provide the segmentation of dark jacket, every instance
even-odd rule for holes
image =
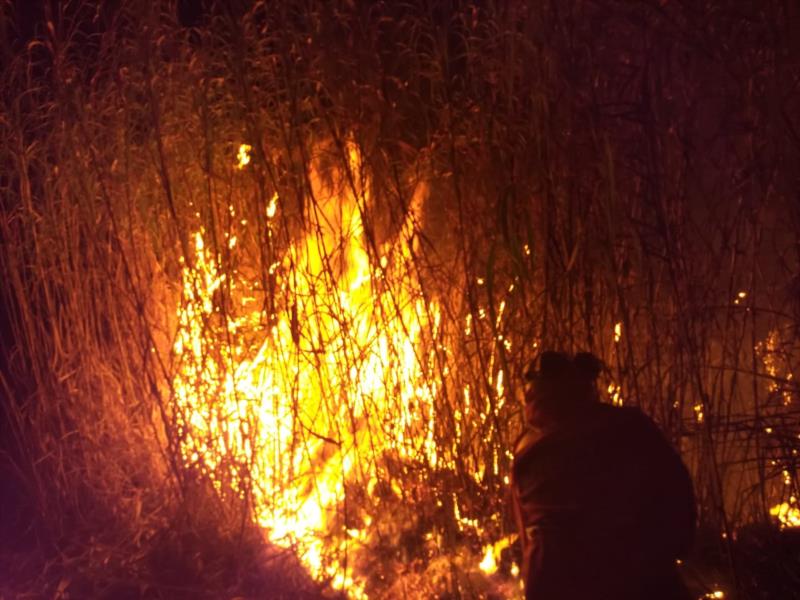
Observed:
[[[695,523],[695,504],[691,480],[683,463],[653,422],[639,410],[592,403],[586,406],[578,420],[518,451],[513,466],[513,488],[517,513],[523,527],[524,573],[527,600],[546,600],[582,598],[625,600],[672,600],[690,598],[677,573],[675,561],[686,554],[692,541]]]

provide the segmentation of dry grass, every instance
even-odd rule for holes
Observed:
[[[370,258],[414,214],[413,268],[423,300],[441,305],[443,328],[425,334],[435,356],[426,376],[438,383],[436,443],[447,469],[429,473],[413,463],[388,466],[408,495],[384,498],[384,517],[409,510],[408,527],[375,524],[388,535],[371,543],[375,564],[359,566],[376,595],[396,594],[409,581],[425,594],[486,594],[493,584],[472,574],[480,547],[510,531],[504,510],[508,449],[519,425],[519,375],[538,348],[588,349],[603,357],[625,403],[639,405],[659,422],[693,469],[701,512],[734,587],[747,594],[733,533],[744,525],[769,523],[769,506],[800,493],[797,482],[800,418],[797,376],[800,325],[797,184],[790,169],[800,160],[796,52],[789,42],[798,11],[779,1],[733,11],[713,3],[596,2],[476,4],[444,1],[377,4],[311,1],[216,3],[189,29],[179,22],[171,2],[66,3],[27,38],[14,30],[21,22],[11,2],[3,2],[0,152],[2,299],[9,326],[3,386],[8,470],[32,508],[19,521],[35,523],[30,550],[8,559],[21,576],[4,594],[40,587],[54,597],[175,597],[205,588],[209,596],[258,596],[260,588],[315,591],[296,566],[273,568],[269,549],[248,524],[251,507],[227,487],[214,488],[180,458],[187,432],[172,386],[180,367],[172,350],[182,297],[181,261],[193,261],[192,233],[202,228],[222,271],[254,286],[264,317],[241,342],[255,346],[274,318],[293,307],[270,267],[291,245],[320,226],[321,201],[310,186],[311,168],[341,174],[351,190],[369,180],[371,198],[360,206]],[[209,361],[218,361],[230,343],[208,322]],[[462,391],[467,384],[481,413],[457,426],[450,416],[467,409]],[[266,237],[265,210],[274,192],[282,198],[273,237]],[[451,515],[454,492],[462,514],[483,522],[481,530],[464,531]],[[240,172],[231,165],[243,140],[252,145],[252,164]],[[215,299],[220,320],[236,312],[229,288]],[[359,149],[363,165],[353,173],[344,149],[349,142]],[[226,235],[240,236],[236,252],[226,251]],[[229,207],[252,225],[245,228],[230,218]],[[329,264],[325,286],[336,280],[337,266]],[[440,541],[433,549],[423,541],[430,532]],[[353,489],[354,503],[374,502]],[[35,554],[49,562],[24,565]]]

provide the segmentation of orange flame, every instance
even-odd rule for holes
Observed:
[[[360,208],[367,200],[366,187],[333,192],[316,172],[311,173],[314,202],[310,232],[291,246],[277,269],[281,291],[287,300],[286,310],[271,316],[272,325],[266,330],[260,310],[246,282],[226,279],[200,231],[195,234],[193,263],[183,267],[183,298],[174,353],[178,371],[173,383],[177,405],[184,417],[182,451],[185,462],[201,466],[219,490],[232,489],[243,497],[249,492],[255,517],[273,543],[295,549],[314,577],[327,580],[356,598],[364,594],[351,569],[336,558],[351,545],[351,553],[363,541],[364,533],[351,527],[332,548],[323,541],[333,527],[345,528],[340,523],[346,481],[355,481],[370,493],[382,476],[378,457],[386,451],[435,466],[438,459],[434,441],[436,378],[429,375],[433,367],[429,341],[439,336],[440,314],[437,304],[425,301],[411,261],[412,225],[411,216],[394,239],[371,258],[366,242]],[[214,297],[226,288],[242,307],[221,317]],[[349,168],[353,173],[360,170],[358,153],[349,148]],[[277,194],[266,209],[269,220],[277,213]],[[259,328],[268,333],[255,343],[248,341]],[[247,154],[240,149],[239,168]]]
[[[800,527],[800,509],[795,505],[785,502],[773,506],[770,510],[770,514],[779,521],[781,528],[796,528]],[[789,500],[793,503],[796,503],[796,499],[794,497]]]

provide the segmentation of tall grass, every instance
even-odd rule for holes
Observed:
[[[422,300],[442,307],[442,330],[427,333],[434,356],[427,377],[438,382],[436,444],[448,467],[439,472],[396,471],[406,494],[393,507],[425,518],[376,545],[369,590],[390,596],[416,576],[424,593],[475,595],[500,583],[473,577],[481,546],[509,534],[503,474],[508,473],[510,445],[520,426],[520,374],[539,349],[592,350],[609,365],[604,387],[656,418],[694,474],[702,524],[718,538],[732,582],[741,570],[732,541],[740,527],[773,521],[768,509],[798,493],[798,360],[800,212],[792,169],[800,152],[795,48],[789,42],[797,10],[778,1],[736,10],[715,4],[584,2],[479,3],[452,1],[375,3],[297,2],[212,3],[192,24],[174,3],[124,2],[114,7],[73,1],[45,14],[34,35],[25,39],[13,3],[3,3],[4,62],[0,138],[2,298],[11,326],[4,385],[10,456],[53,555],[96,578],[110,556],[117,574],[152,585],[153,556],[191,554],[197,536],[222,536],[224,549],[239,547],[252,506],[227,490],[213,487],[180,457],[186,429],[172,386],[181,365],[172,350],[183,297],[181,271],[194,260],[192,233],[201,229],[222,273],[250,282],[262,306],[262,321],[243,334],[252,345],[294,304],[271,269],[293,243],[320,230],[321,207],[310,180],[312,170],[353,191],[370,182],[358,201],[371,261],[413,215],[412,261]],[[189,576],[232,590],[238,584],[187,559],[157,583],[166,598]],[[209,362],[234,343],[208,322]],[[235,292],[224,287],[215,298],[215,314],[236,316]],[[252,145],[252,163],[240,171],[232,167],[240,143]],[[282,201],[270,237],[264,212],[276,192]],[[465,531],[453,517],[452,503],[482,527]],[[345,148],[357,146],[362,165],[354,173]],[[422,541],[433,531],[440,543],[433,550]],[[225,242],[234,234],[241,240],[233,252]]]

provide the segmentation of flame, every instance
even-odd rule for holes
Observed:
[[[621,393],[621,387],[613,382],[608,385],[607,390],[610,398],[613,405],[617,406],[621,406],[625,403]]]
[[[509,547],[516,537],[514,534],[501,539],[493,544],[488,544],[484,546],[484,551],[483,558],[478,567],[485,573],[489,575],[494,574],[498,569],[498,561],[503,550]]]
[[[703,404],[695,404],[693,407],[695,414],[696,421],[703,424],[705,416],[703,410]]]
[[[249,154],[252,149],[252,146],[247,144],[241,144],[238,149],[237,158],[238,162],[237,167],[240,170],[249,164],[251,160],[250,154]]]
[[[272,543],[295,550],[313,576],[357,597],[366,596],[349,563],[337,557],[359,550],[366,536],[363,528],[344,525],[345,484],[354,481],[371,494],[379,480],[387,478],[379,458],[385,453],[435,466],[439,460],[435,442],[437,379],[431,376],[433,356],[424,340],[437,339],[441,318],[437,303],[425,301],[411,258],[412,223],[410,217],[393,239],[370,256],[360,209],[368,199],[366,186],[333,192],[318,173],[311,172],[315,200],[309,233],[290,245],[283,258],[269,268],[277,278],[284,307],[265,317],[249,281],[224,273],[201,228],[194,236],[194,257],[182,263],[183,298],[173,356],[178,369],[172,385],[182,421],[179,430],[183,460],[205,472],[219,492],[231,490],[251,503],[253,515]],[[359,154],[350,147],[348,159],[351,172],[360,172]],[[238,169],[249,163],[249,145],[239,147]],[[267,225],[276,212],[278,197],[275,193],[266,209]],[[219,299],[228,293],[234,306],[223,309]],[[370,515],[356,515],[363,524],[369,526]]]
[[[780,524],[781,528],[795,528],[800,527],[800,508],[789,503],[785,502],[773,506],[770,510],[770,515],[776,517]]]
[[[498,568],[497,562],[496,562],[494,549],[492,545],[487,545],[485,548],[484,556],[482,560],[479,565],[479,568],[483,571],[488,574],[492,574],[496,572]]]
[[[279,197],[276,191],[271,198],[266,210],[266,215],[267,219],[272,219],[275,215],[277,211],[277,202]]]

